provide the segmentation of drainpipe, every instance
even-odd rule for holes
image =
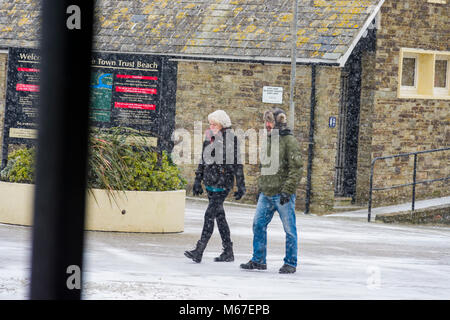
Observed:
[[[312,165],[313,158],[314,136],[314,118],[316,102],[316,66],[312,64],[311,69],[311,86],[310,109],[310,120],[309,133],[308,152],[307,175],[306,197],[305,202],[305,214],[310,214],[311,189]]]
[[[291,33],[292,42],[291,53],[291,66],[290,89],[290,94],[289,117],[289,127],[294,131],[295,115],[295,110],[294,93],[296,73],[296,67],[297,45],[297,31],[298,9],[298,0],[294,0],[293,3],[293,13],[294,11]]]

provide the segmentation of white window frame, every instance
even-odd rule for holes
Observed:
[[[400,80],[401,92],[407,94],[417,94],[418,78],[418,65],[419,55],[416,53],[405,52],[402,57],[401,66],[400,72],[401,72],[400,76]],[[415,59],[414,78],[414,85],[412,86],[403,86],[401,83],[403,75],[403,59],[405,58],[411,58]]]
[[[441,55],[436,55],[435,61],[439,60],[443,61],[441,60],[447,61],[446,78],[446,87],[443,88],[439,87],[435,87],[433,88],[434,92],[434,95],[439,96],[445,96],[449,94],[449,90],[450,74],[450,57]]]
[[[401,99],[429,99],[450,100],[450,51],[440,51],[419,49],[407,48],[400,48],[399,60],[398,65],[399,66],[398,73],[397,97]],[[414,86],[402,86],[403,66],[403,58],[415,58],[415,65]],[[435,64],[436,60],[447,60],[446,88],[434,88],[435,78]]]

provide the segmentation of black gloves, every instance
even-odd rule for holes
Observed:
[[[292,196],[284,192],[283,191],[280,195],[280,205],[283,205],[289,202],[290,200],[290,196]]]
[[[245,193],[245,188],[238,188],[238,191],[234,193],[234,196],[236,200],[240,200],[243,196]]]
[[[203,190],[202,186],[201,181],[196,179],[193,186],[193,195],[196,196],[203,194]]]

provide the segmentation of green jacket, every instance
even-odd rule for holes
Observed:
[[[284,192],[288,194],[295,194],[298,186],[301,179],[303,166],[299,144],[289,129],[284,129],[279,131],[279,137],[278,170],[269,170],[273,162],[260,165],[261,173],[258,179],[258,184],[259,192],[263,192],[266,196],[272,196]],[[276,156],[276,149],[272,150],[274,146],[271,146],[271,137],[268,135],[266,157]],[[275,165],[271,167],[277,168]],[[264,170],[266,171],[264,175]]]

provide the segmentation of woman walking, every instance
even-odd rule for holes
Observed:
[[[212,234],[214,229],[214,220],[216,220],[222,241],[223,251],[220,256],[213,260],[217,262],[225,261],[227,262],[234,261],[233,246],[230,235],[230,230],[225,215],[223,204],[225,199],[234,185],[234,179],[236,179],[237,190],[234,194],[235,199],[238,200],[246,193],[243,169],[240,159],[238,140],[231,129],[231,120],[225,111],[218,110],[208,115],[208,120],[211,128],[206,132],[206,138],[203,144],[201,160],[195,173],[196,176],[193,188],[193,195],[197,196],[203,193],[202,181],[203,182],[208,196],[209,202],[204,218],[204,223],[200,239],[197,243],[195,249],[190,251],[185,251],[185,256],[198,263],[201,262],[203,253]]]

